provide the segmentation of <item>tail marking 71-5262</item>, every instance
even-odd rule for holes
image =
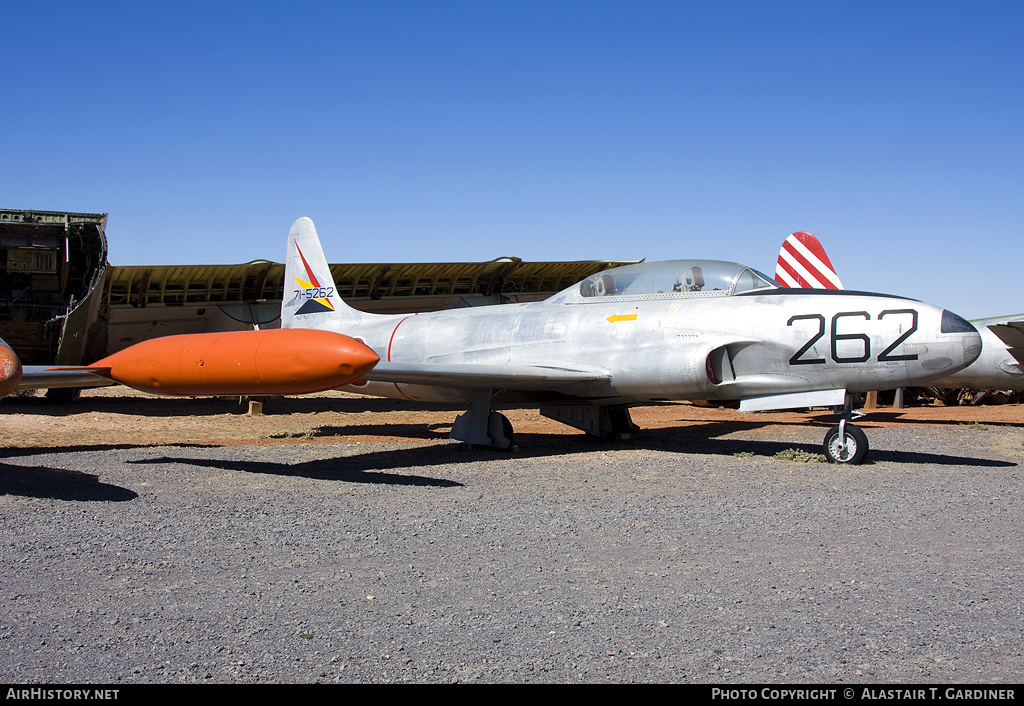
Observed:
[[[295,246],[307,274],[309,282],[293,275],[293,279],[298,283],[301,288],[293,291],[297,298],[307,300],[294,314],[298,315],[334,311],[334,307],[329,300],[333,293],[334,288],[321,286],[316,276],[299,247],[296,241]]]

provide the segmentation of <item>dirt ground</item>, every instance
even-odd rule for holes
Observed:
[[[169,444],[222,446],[260,444],[344,442],[380,440],[434,440],[446,437],[453,419],[462,411],[459,407],[371,398],[335,391],[300,397],[265,399],[262,414],[249,415],[249,404],[236,398],[163,398],[118,387],[84,390],[81,399],[69,404],[54,404],[41,397],[11,397],[0,401],[0,442],[5,448],[131,447]],[[739,415],[735,410],[705,408],[686,403],[672,403],[632,409],[633,420],[644,430],[661,430],[714,423],[751,424],[770,431],[773,426],[804,425],[826,427],[836,424],[836,416],[827,410]],[[969,407],[930,406],[897,409],[882,406],[857,422],[866,429],[907,424],[965,424],[1024,426],[1024,405],[1000,405]],[[517,434],[578,435],[577,431],[541,416],[535,408],[505,410]]]

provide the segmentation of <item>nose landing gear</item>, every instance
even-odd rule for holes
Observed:
[[[850,423],[854,418],[864,416],[863,413],[857,412],[853,409],[853,396],[848,393],[845,399],[844,406],[836,411],[842,415],[839,425],[830,429],[825,436],[823,445],[825,455],[828,461],[833,463],[854,464],[860,464],[865,458],[869,448],[867,438],[864,432],[859,428]]]

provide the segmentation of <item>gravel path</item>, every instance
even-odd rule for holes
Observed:
[[[501,455],[439,440],[219,447],[193,446],[6,450],[0,471],[2,586],[0,593],[0,682],[29,682],[1020,682],[1024,677],[1024,507],[1021,474],[1024,436],[1019,427],[905,426],[869,430],[873,462],[857,468],[781,461],[774,454],[788,448],[818,452],[822,428],[796,425],[775,429],[695,427],[687,434],[655,429],[614,445],[574,435],[524,435],[519,455]]]

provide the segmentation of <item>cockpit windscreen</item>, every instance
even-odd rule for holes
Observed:
[[[737,263],[708,260],[678,260],[662,262],[641,263],[603,271],[580,282],[580,295],[586,298],[620,295],[631,296],[665,294],[700,296],[726,296],[741,292],[765,288],[778,288],[778,284],[762,273]]]

